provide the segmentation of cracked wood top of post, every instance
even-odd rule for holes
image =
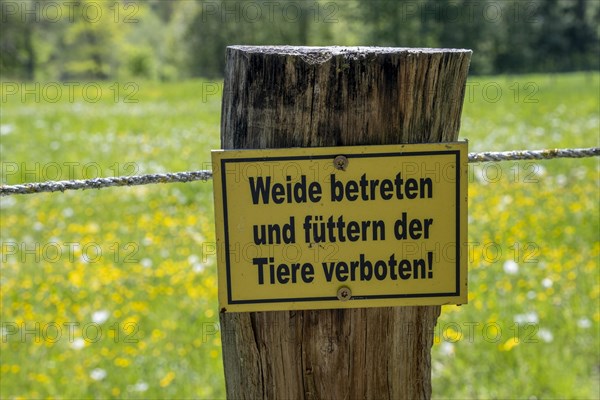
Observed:
[[[328,53],[332,55],[355,54],[378,54],[401,53],[416,54],[425,53],[429,54],[436,53],[467,53],[471,54],[472,50],[466,49],[444,48],[420,48],[398,47],[357,46],[326,46],[322,47],[318,46],[264,46],[242,45],[232,45],[227,48],[237,50],[249,53],[276,54],[289,55],[295,55],[315,53]]]
[[[350,59],[355,59],[379,56],[382,55],[406,55],[410,57],[412,55],[455,54],[459,53],[471,55],[473,51],[466,49],[438,48],[414,48],[392,47],[360,46],[329,46],[325,47],[301,46],[259,46],[236,45],[232,46],[228,46],[228,51],[239,51],[246,54],[253,54],[289,56],[298,56],[303,60],[310,64],[318,64],[328,62],[332,57],[343,56]]]

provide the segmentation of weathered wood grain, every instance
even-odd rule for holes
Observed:
[[[267,47],[233,46],[228,48],[222,109],[221,140],[223,149],[245,149],[438,142],[457,140],[467,74],[471,54],[470,50],[354,47]],[[431,397],[431,367],[430,352],[435,324],[440,312],[440,306],[408,307],[280,312],[220,313],[227,396],[233,399],[414,399]]]

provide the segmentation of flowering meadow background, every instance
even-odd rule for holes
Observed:
[[[0,398],[221,398],[225,396],[218,321],[212,182],[201,182],[5,197],[0,199],[1,266]],[[469,305],[444,307],[436,329],[432,360],[433,390],[435,398],[600,398],[600,313],[599,162],[595,159],[491,163],[469,165]],[[210,150],[219,148],[221,81],[194,80],[176,83],[139,82],[89,83],[89,93],[76,88],[72,97],[64,90],[57,98],[55,88],[44,84],[18,84],[14,95],[2,84],[1,146],[2,184],[203,169],[210,169]],[[479,77],[468,81],[460,139],[469,138],[470,151],[599,146],[600,125],[600,73]]]

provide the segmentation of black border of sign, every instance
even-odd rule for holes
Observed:
[[[232,300],[229,246],[228,211],[226,187],[226,163],[286,161],[300,160],[332,159],[341,154],[332,154],[313,156],[292,156],[258,157],[221,159],[221,171],[224,223],[227,290],[228,304],[248,304],[294,302],[323,301],[338,300],[336,296],[322,297],[311,297],[270,299]],[[383,153],[349,154],[347,158],[393,157],[450,155],[454,154],[456,158],[456,232],[456,292],[440,293],[391,294],[352,297],[356,300],[403,298],[438,297],[451,296],[460,296],[460,232],[461,228],[460,223],[461,207],[460,196],[461,174],[460,150],[444,150],[442,151],[430,151]]]

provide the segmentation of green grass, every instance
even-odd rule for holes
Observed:
[[[218,331],[215,258],[205,244],[215,242],[211,182],[188,183],[8,197],[1,199],[1,322],[0,397],[5,398],[191,398],[225,397]],[[469,191],[470,291],[468,306],[444,308],[437,327],[432,363],[434,396],[438,398],[599,398],[599,212],[598,159],[487,163],[471,166]],[[120,82],[117,102],[114,85],[102,83],[99,102],[89,103],[77,88],[72,102],[65,92],[55,104],[33,96],[7,95],[7,83],[2,85],[1,147],[2,183],[189,170],[210,168],[210,149],[219,148],[220,93],[214,94],[215,83],[198,80],[172,84],[139,82],[135,88]],[[463,113],[461,138],[469,138],[471,151],[597,146],[600,128],[600,74],[472,78]]]

